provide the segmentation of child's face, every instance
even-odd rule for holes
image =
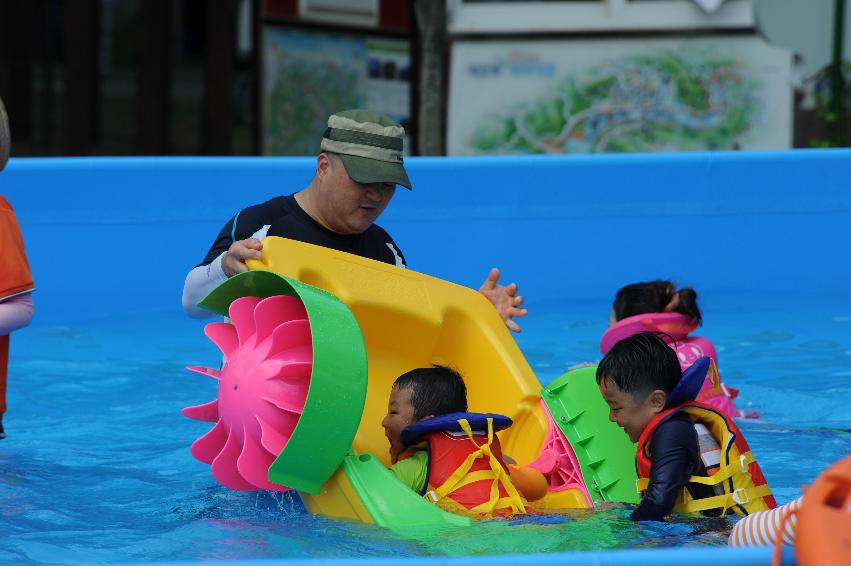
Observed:
[[[411,390],[406,387],[401,389],[394,385],[391,391],[388,406],[388,412],[381,423],[390,444],[389,452],[391,459],[391,463],[396,463],[400,454],[404,451],[404,446],[401,439],[401,434],[402,430],[415,421],[414,416],[415,412],[411,400]]]
[[[642,433],[652,418],[664,409],[666,396],[663,390],[655,390],[644,396],[637,396],[622,390],[614,383],[607,379],[603,379],[599,386],[602,395],[610,407],[609,420],[618,424],[627,434],[632,442],[638,442]]]

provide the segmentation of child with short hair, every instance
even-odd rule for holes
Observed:
[[[702,314],[697,302],[697,292],[688,286],[677,290],[671,281],[657,280],[630,284],[617,291],[609,319],[610,326],[601,339],[601,353],[605,355],[614,343],[637,332],[660,332],[672,337],[668,344],[675,352],[681,369],[685,370],[702,356],[708,356],[717,367],[717,354],[713,343],[704,337],[690,335],[702,322]],[[705,381],[697,399],[720,409],[737,418],[746,415],[736,407],[733,402],[739,391],[722,383],[719,375],[717,386],[713,386],[709,380]]]
[[[511,425],[511,420],[503,415],[467,413],[466,387],[460,373],[448,367],[435,365],[429,368],[417,368],[398,377],[391,390],[387,413],[382,422],[390,447],[391,470],[399,480],[437,505],[451,512],[472,515],[512,514],[525,512],[525,502],[512,481],[512,472],[506,464],[496,432]],[[468,478],[473,474],[482,479],[470,482]],[[496,482],[498,495],[492,494],[492,487]]]
[[[598,366],[596,375],[600,392],[610,407],[610,420],[618,424],[637,445],[636,464],[641,502],[631,515],[632,520],[660,520],[673,512],[704,512],[708,514],[723,514],[730,510],[744,515],[776,506],[761,471],[741,433],[726,413],[708,405],[693,401],[711,365],[707,356],[697,361],[683,374],[674,352],[657,333],[642,332],[617,342],[608,352]]]
[[[406,448],[402,441],[401,433],[406,427],[422,420],[449,413],[462,413],[467,411],[467,397],[466,386],[460,373],[448,367],[436,365],[426,368],[418,368],[403,374],[396,379],[392,387],[388,404],[388,412],[381,423],[390,444],[389,452],[393,471],[407,485],[419,492],[425,480],[427,451],[407,449],[408,454],[399,461]]]

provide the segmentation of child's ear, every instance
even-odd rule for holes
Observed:
[[[652,409],[654,413],[658,413],[664,410],[667,400],[667,395],[664,391],[660,389],[656,389],[649,394],[648,400]]]

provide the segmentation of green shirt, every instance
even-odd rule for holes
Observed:
[[[424,489],[428,470],[428,450],[418,450],[409,458],[402,460],[391,466],[390,470],[394,473],[399,480],[417,493],[422,493]]]

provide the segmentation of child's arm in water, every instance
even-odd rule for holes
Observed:
[[[631,514],[631,519],[636,521],[647,520],[661,521],[671,513],[677,496],[693,473],[699,461],[699,457],[696,434],[689,418],[685,415],[680,419],[678,414],[658,427],[653,436],[650,448],[651,469],[649,485],[639,505]]]

